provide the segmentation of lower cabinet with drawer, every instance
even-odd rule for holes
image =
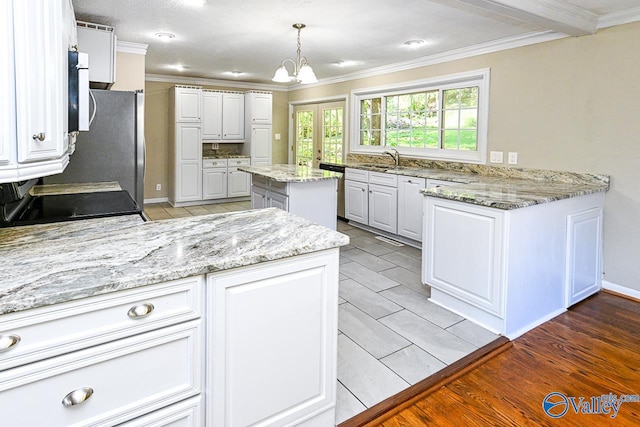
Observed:
[[[0,410],[4,413],[1,425],[9,426],[103,426],[120,424],[200,394],[204,387],[204,328],[201,318],[204,312],[203,277],[199,276],[15,313],[0,316]]]

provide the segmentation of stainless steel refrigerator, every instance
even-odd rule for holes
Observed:
[[[144,96],[142,92],[131,92],[91,89],[95,102],[95,108],[90,104],[90,114],[95,114],[95,118],[91,123],[89,132],[80,132],[77,138],[75,151],[70,157],[70,162],[63,173],[44,178],[44,184],[65,183],[81,183],[115,181],[134,198],[139,207],[143,208],[144,194],[145,149],[144,144]]]

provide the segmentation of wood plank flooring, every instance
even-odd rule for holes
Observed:
[[[608,426],[640,426],[640,402],[625,402],[620,405],[617,415],[576,413],[570,400],[557,395],[551,400],[561,403],[550,411],[557,416],[564,407],[568,410],[560,418],[552,418],[543,411],[543,401],[549,393],[558,392],[567,397],[572,397],[579,410],[594,397],[612,394],[619,395],[640,395],[640,302],[602,292],[574,306],[567,312],[514,340],[511,347],[434,391],[426,391],[412,399],[370,422],[353,424],[349,420],[343,424],[391,427],[440,426]],[[579,398],[584,398],[580,407]]]

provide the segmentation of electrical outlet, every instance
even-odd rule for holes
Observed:
[[[503,152],[497,151],[491,151],[490,154],[490,162],[493,163],[503,163]]]
[[[516,152],[509,152],[508,155],[508,164],[515,165],[517,165],[518,161],[518,153]]]
[[[156,187],[156,191],[161,191],[162,186],[160,185],[162,184],[157,184]]]

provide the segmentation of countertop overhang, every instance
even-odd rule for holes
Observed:
[[[342,173],[334,172],[312,168],[307,166],[303,166],[286,164],[279,164],[268,166],[239,166],[238,170],[257,175],[263,176],[270,179],[281,182],[302,182],[317,181],[331,179],[337,179],[342,177]]]
[[[120,217],[0,229],[0,257],[3,261],[3,267],[0,271],[0,314],[4,314],[177,279],[236,268],[338,247],[350,243],[347,236],[275,208],[139,223],[140,219]]]

